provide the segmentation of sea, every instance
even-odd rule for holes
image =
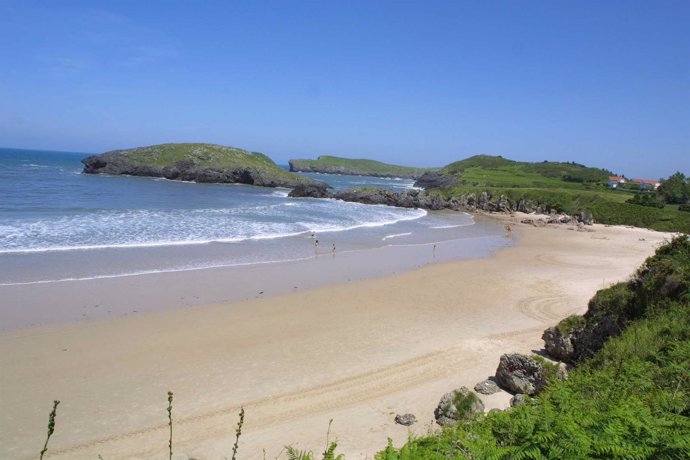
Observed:
[[[0,286],[51,283],[258,264],[281,263],[312,258],[324,253],[345,253],[388,247],[425,247],[433,251],[444,241],[464,242],[451,253],[439,254],[438,261],[462,257],[481,257],[509,244],[500,225],[492,222],[479,222],[469,214],[449,211],[438,212],[345,202],[332,199],[290,198],[288,189],[232,184],[205,184],[153,178],[83,174],[81,160],[90,154],[0,148]],[[336,190],[357,187],[379,187],[399,191],[413,188],[413,180],[324,174],[303,174],[327,183]]]

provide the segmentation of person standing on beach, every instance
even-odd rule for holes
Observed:
[[[335,241],[332,246],[332,253],[335,254],[336,252],[336,248]]]

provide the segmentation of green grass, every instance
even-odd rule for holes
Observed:
[[[590,213],[597,222],[612,225],[629,225],[663,231],[685,232],[690,231],[690,214],[676,205],[661,205],[654,194],[642,195],[634,190],[608,187],[607,182],[610,171],[573,163],[551,162],[534,163],[520,162],[494,156],[478,155],[450,164],[442,169],[440,173],[457,176],[456,186],[437,191],[447,199],[456,196],[486,192],[495,199],[504,194],[513,206],[523,200],[533,203],[534,210],[538,205],[545,211],[552,209],[573,215],[583,210]]]
[[[573,330],[579,328],[583,326],[585,321],[581,315],[572,315],[564,319],[559,322],[556,327],[564,335],[569,333]]]
[[[461,184],[469,184],[477,186],[528,187],[570,187],[577,188],[585,184],[605,184],[612,172],[601,169],[587,167],[576,163],[548,162],[537,163],[519,162],[495,156],[479,155],[452,163],[442,169],[443,174],[460,174]]]
[[[388,164],[372,160],[362,159],[351,159],[332,156],[319,156],[317,160],[298,159],[290,160],[291,171],[308,171],[312,170],[322,172],[341,174],[370,175],[412,178],[416,178],[433,168],[418,168]]]
[[[511,204],[526,200],[533,203],[535,208],[540,205],[544,211],[550,209],[570,214],[575,214],[582,210],[590,210],[596,222],[611,225],[628,225],[661,231],[684,232],[690,231],[690,213],[679,211],[676,205],[668,205],[661,209],[625,203],[634,193],[600,187],[591,189],[518,187],[517,188],[461,185],[453,188],[439,191],[445,198],[473,193],[477,196],[484,191],[496,198],[504,194]]]
[[[257,152],[251,152],[241,149],[210,144],[202,144],[165,144],[121,150],[118,152],[124,152],[128,158],[134,162],[162,167],[170,167],[181,161],[189,161],[195,164],[202,164],[206,167],[215,168],[231,168],[243,165],[249,165],[257,167],[276,166],[274,162],[265,155]]]

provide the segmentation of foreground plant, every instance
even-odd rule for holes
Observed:
[[[59,400],[54,400],[53,408],[49,415],[49,420],[47,436],[44,446],[40,454],[40,459],[42,460],[47,450],[48,443],[50,438],[54,432],[55,427],[56,409],[60,402]]]
[[[241,433],[241,431],[244,421],[245,412],[243,407],[241,407],[238,424],[236,430],[236,438],[235,443],[233,447],[233,451],[232,460],[236,460],[236,455],[238,450],[239,440]]]
[[[330,442],[330,431],[333,419],[329,420],[327,433],[325,450],[322,455],[322,460],[344,460],[345,458],[343,454],[334,455],[337,447],[337,442]],[[314,460],[313,453],[314,452],[298,450],[291,446],[286,446],[285,449],[289,460]]]
[[[168,408],[167,408],[169,423],[169,459],[171,460],[173,455],[172,448],[173,429],[172,422],[172,411],[173,393],[170,391],[168,391]]]

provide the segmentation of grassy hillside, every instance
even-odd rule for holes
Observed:
[[[495,156],[478,155],[448,165],[441,170],[442,174],[456,177],[456,186],[436,191],[446,198],[474,193],[486,192],[492,197],[497,198],[503,195],[513,204],[528,200],[544,210],[550,209],[571,214],[584,210],[589,211],[598,223],[616,225],[630,225],[664,231],[686,232],[690,230],[690,213],[679,211],[678,206],[668,205],[657,208],[626,202],[641,193],[652,196],[652,192],[642,192],[624,189],[610,189],[606,183],[611,171],[572,163],[550,162],[535,163],[519,162]]]
[[[480,415],[438,435],[412,439],[399,450],[390,445],[375,457],[380,460],[451,459],[683,459],[690,458],[690,327],[690,241],[685,235],[660,248],[655,256],[647,260],[632,280],[598,292],[590,305],[592,321],[608,317],[625,329],[618,336],[609,340],[601,350],[570,373],[569,379],[563,382],[555,380],[537,397],[510,410]]]
[[[366,175],[371,176],[414,178],[421,176],[425,172],[430,170],[430,168],[417,168],[388,164],[372,160],[362,159],[351,159],[332,156],[319,156],[317,160],[310,160],[300,159],[290,160],[290,170],[301,172],[317,172],[339,174]]]
[[[504,187],[537,187],[550,188],[554,187],[581,188],[583,184],[591,185],[600,184],[606,184],[608,177],[613,173],[602,169],[588,167],[574,163],[551,162],[533,163],[512,161],[499,156],[478,155],[448,165],[442,169],[442,173],[459,175],[461,185]]]

